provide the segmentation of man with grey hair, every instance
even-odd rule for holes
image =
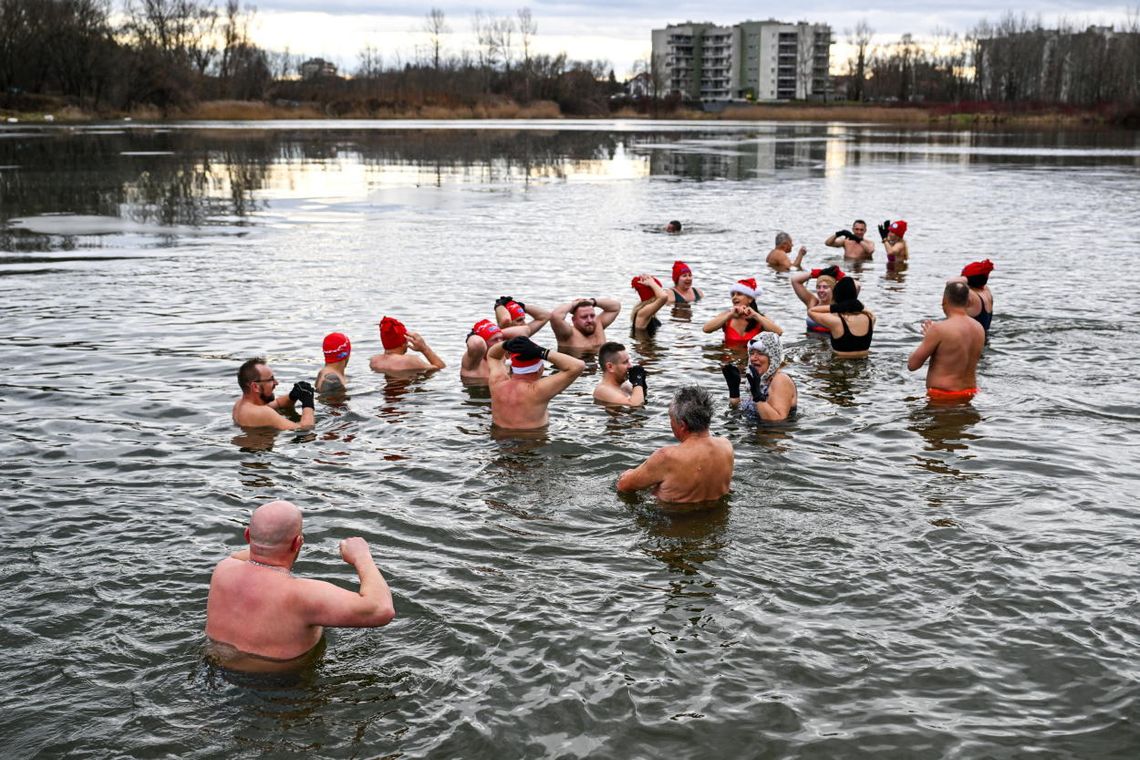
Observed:
[[[326,582],[294,577],[291,570],[303,543],[301,510],[288,501],[273,501],[256,508],[243,535],[249,546],[218,563],[211,578],[206,615],[206,630],[211,658],[225,668],[247,672],[268,672],[292,670],[304,665],[323,637],[323,627],[378,627],[388,624],[395,616],[390,590],[373,560],[367,543],[360,537],[347,538],[338,545],[342,559],[355,568],[361,582],[357,593]]]
[[[680,444],[659,448],[642,464],[623,473],[616,484],[618,492],[630,492],[652,487],[654,495],[664,502],[689,503],[717,500],[729,492],[734,464],[734,452],[730,440],[709,435],[709,427],[714,409],[713,402],[708,392],[699,386],[684,386],[676,392],[669,408],[671,429]]]
[[[775,246],[768,255],[766,261],[768,265],[777,271],[787,271],[794,267],[799,269],[807,252],[806,246],[800,246],[794,262],[788,257],[793,247],[792,237],[786,232],[782,231],[776,234]]]

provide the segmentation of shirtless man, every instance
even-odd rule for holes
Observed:
[[[664,502],[687,503],[715,500],[727,494],[730,488],[734,462],[733,446],[727,439],[711,436],[708,429],[713,413],[713,402],[707,391],[698,386],[686,386],[677,391],[669,408],[671,430],[680,443],[657,450],[642,464],[623,473],[617,481],[618,492],[630,492],[653,486],[654,495]]]
[[[908,226],[906,221],[898,220],[893,222],[887,220],[877,226],[885,249],[888,268],[902,267],[908,264],[909,256],[908,244],[903,238],[906,233]]]
[[[315,424],[314,388],[307,382],[296,382],[288,395],[274,397],[273,392],[278,383],[263,357],[246,360],[238,370],[238,380],[242,395],[234,405],[232,415],[234,424],[243,428],[254,428],[267,427],[282,430],[292,430],[310,428]],[[291,411],[298,400],[302,407],[301,419],[299,424],[281,416],[278,412],[286,409]]]
[[[542,348],[526,337],[520,336],[492,345],[487,352],[493,424],[498,428],[527,430],[544,427],[548,421],[548,404],[551,399],[570,385],[584,370],[585,364],[582,360],[563,353]],[[543,377],[543,359],[549,360],[561,372]],[[503,359],[509,351],[511,364],[509,370]]]
[[[787,271],[793,268],[800,268],[807,251],[806,247],[801,245],[793,262],[789,257],[793,247],[792,237],[786,232],[781,231],[776,235],[775,246],[768,255],[766,261],[767,265],[778,271]]]
[[[644,405],[647,394],[647,377],[645,369],[640,366],[632,366],[628,353],[624,345],[616,342],[608,342],[599,349],[598,361],[603,370],[602,378],[592,394],[596,402],[637,407]]]
[[[682,223],[678,220],[672,220],[664,227],[664,231],[671,234],[678,234],[682,232]]]
[[[864,239],[868,228],[864,220],[858,219],[853,222],[851,230],[839,230],[825,240],[825,245],[829,247],[843,248],[845,259],[868,259],[872,257],[874,250],[874,241]]]
[[[985,344],[985,332],[981,325],[966,313],[970,289],[965,283],[951,280],[945,287],[941,307],[948,318],[940,322],[923,321],[923,340],[908,358],[908,369],[915,372],[930,358],[926,382],[928,396],[933,400],[968,400],[976,394],[976,367]]]
[[[207,605],[205,633],[210,640],[211,657],[219,664],[230,669],[248,672],[267,672],[293,669],[305,663],[305,656],[320,642],[324,627],[380,627],[396,616],[390,590],[373,560],[367,543],[360,537],[345,538],[339,546],[343,560],[354,567],[360,579],[359,592],[352,592],[327,582],[294,577],[291,570],[303,543],[301,510],[287,501],[273,501],[256,508],[243,535],[250,546],[217,563],[211,578]]]
[[[351,344],[347,336],[342,333],[334,332],[325,337],[323,343],[323,351],[325,359],[325,365],[318,373],[315,384],[318,393],[324,394],[344,391],[347,385],[347,380],[344,372],[350,357],[351,349]]]
[[[397,319],[385,316],[379,325],[381,340],[385,350],[383,354],[374,355],[370,360],[370,369],[375,372],[391,372],[432,370],[445,368],[445,364],[418,333],[407,331],[405,326]],[[409,348],[423,354],[423,358],[407,354]]]
[[[610,298],[591,298],[577,300],[555,307],[551,314],[551,326],[558,341],[559,347],[575,350],[589,350],[598,348],[606,342],[604,328],[609,326],[617,317],[622,307],[618,300]],[[601,314],[596,313],[595,308],[603,309]],[[569,323],[565,320],[567,315],[571,316]]]
[[[501,296],[495,303],[495,315],[499,328],[526,326],[528,330],[523,334],[528,337],[532,336],[542,328],[550,319],[550,312],[532,305],[528,306],[514,300],[509,296]],[[527,323],[526,318],[529,314],[531,322]]]

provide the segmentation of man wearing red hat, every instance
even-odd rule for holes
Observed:
[[[305,381],[295,383],[288,395],[274,396],[273,392],[278,384],[273,372],[262,357],[247,359],[238,370],[237,376],[242,395],[233,407],[232,418],[235,424],[244,428],[274,428],[280,430],[292,430],[310,428],[315,424],[314,387]],[[303,406],[299,424],[281,416],[280,411],[292,411],[298,400]]]
[[[926,379],[927,395],[934,401],[967,401],[977,393],[976,368],[985,343],[985,331],[979,323],[966,314],[970,288],[964,282],[951,280],[946,284],[941,305],[947,318],[941,322],[923,321],[923,340],[910,356],[907,365],[910,372],[919,369],[929,358],[930,364]]]
[[[597,349],[606,342],[605,330],[617,317],[622,307],[618,300],[610,298],[589,298],[575,300],[558,306],[553,309],[550,323],[560,347],[576,351]],[[601,309],[600,315],[596,309]],[[569,314],[570,320],[565,319]]]
[[[404,325],[397,319],[385,315],[379,325],[380,337],[385,350],[383,354],[374,355],[370,360],[370,368],[375,372],[392,372],[432,370],[445,368],[445,364],[418,333],[409,333]],[[424,358],[407,354],[409,348],[421,353]]]
[[[839,230],[826,239],[825,245],[829,247],[843,248],[845,259],[868,259],[872,257],[874,250],[874,241],[866,239],[867,227],[865,220],[856,219],[850,230]]]
[[[488,351],[489,377],[493,426],[502,429],[525,430],[543,428],[548,422],[548,403],[555,396],[567,388],[584,370],[585,364],[582,360],[563,353],[542,348],[526,337],[518,336],[491,346]],[[549,376],[543,376],[543,360],[549,360],[560,372]],[[504,359],[508,353],[511,359],[509,369]]]
[[[550,320],[550,312],[533,305],[526,305],[515,300],[510,296],[501,296],[495,303],[495,316],[499,327],[504,329],[511,327],[525,326],[529,329],[523,334],[529,337],[539,331]],[[533,318],[529,325],[526,320],[527,314]]]
[[[789,257],[793,247],[792,237],[786,232],[781,231],[776,235],[775,246],[768,255],[766,261],[767,265],[778,271],[787,271],[793,268],[800,268],[807,251],[806,247],[801,245],[793,262]]]
[[[993,297],[988,285],[988,276],[993,271],[994,265],[987,259],[982,261],[970,263],[964,268],[958,281],[966,282],[970,290],[969,302],[967,306],[967,314],[980,323],[988,336],[993,314]]]
[[[325,364],[319,372],[315,382],[317,392],[323,394],[335,393],[345,390],[347,382],[344,372],[350,357],[351,349],[351,344],[347,336],[339,332],[334,332],[325,337],[323,343],[323,351],[325,359]]]
[[[886,219],[878,228],[885,249],[887,260],[887,268],[892,269],[900,268],[908,264],[909,251],[907,242],[903,239],[908,229],[907,221],[901,220],[891,221]]]

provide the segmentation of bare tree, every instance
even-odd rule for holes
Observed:
[[[444,11],[433,7],[426,16],[424,29],[428,33],[433,69],[440,71],[441,61],[442,38],[451,31],[446,23]]]
[[[864,18],[857,23],[853,32],[846,32],[848,39],[848,43],[856,48],[855,58],[849,62],[849,70],[851,75],[852,89],[850,100],[863,101],[868,59],[869,46],[874,33]]]

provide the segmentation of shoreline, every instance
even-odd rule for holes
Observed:
[[[731,105],[718,112],[678,110],[653,116],[627,107],[605,115],[565,116],[554,102],[540,101],[523,106],[509,101],[462,107],[423,106],[410,108],[340,109],[335,114],[315,103],[275,104],[258,101],[205,101],[189,109],[166,113],[149,106],[126,112],[89,112],[71,105],[31,112],[0,109],[0,124],[11,126],[19,124],[81,124],[128,120],[142,122],[327,120],[332,121],[362,120],[388,121],[403,120],[451,121],[462,120],[594,120],[731,121],[888,124],[895,127],[927,128],[986,129],[999,128],[1107,130],[1134,130],[1140,127],[1138,112],[1115,109],[1030,108],[1013,105],[968,103],[907,106],[843,104],[811,104]]]

